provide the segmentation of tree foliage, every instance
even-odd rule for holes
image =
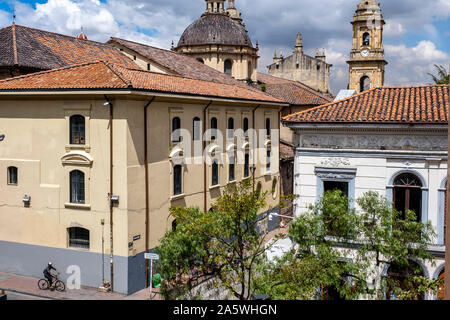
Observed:
[[[411,259],[426,260],[433,260],[427,249],[427,244],[431,242],[435,235],[430,223],[418,223],[414,212],[408,212],[403,220],[401,213],[395,210],[387,200],[374,192],[369,192],[357,200],[359,210],[352,209],[348,198],[339,190],[325,193],[322,199],[294,221],[290,226],[290,236],[296,247],[275,263],[267,263],[260,275],[259,283],[262,290],[276,299],[356,299],[366,294],[383,299],[387,284],[382,282],[377,291],[375,284],[368,283],[368,279],[379,278],[382,266],[394,264],[400,268],[409,266]]]

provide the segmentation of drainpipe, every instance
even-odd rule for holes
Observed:
[[[147,126],[147,111],[148,107],[152,104],[156,97],[154,97],[144,106],[144,143],[145,165],[145,243],[145,252],[147,253],[149,250],[149,223],[150,219],[149,214],[149,177],[148,154],[148,149]],[[145,259],[145,276],[146,282],[145,287],[148,287],[149,280],[149,276],[148,272],[149,264],[147,259]]]
[[[105,99],[109,105],[109,109],[110,111],[109,115],[110,135],[110,190],[109,194],[110,216],[110,269],[111,283],[110,283],[112,293],[114,290],[114,273],[113,250],[113,204],[111,198],[113,194],[113,105],[110,101],[106,95],[104,95]]]
[[[204,212],[208,211],[207,210],[207,173],[206,160],[204,157],[203,161],[204,171]],[[206,130],[206,114],[207,110],[211,105],[213,103],[212,99],[204,109],[203,112],[203,135],[205,134]],[[204,138],[203,136],[203,153],[204,153],[206,146],[205,136]]]

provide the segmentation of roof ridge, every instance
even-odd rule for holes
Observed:
[[[146,44],[141,43],[134,41],[121,38],[115,37],[110,37],[110,40],[114,40],[115,39],[128,42],[139,45],[144,46],[145,46],[162,51],[169,52],[174,54],[181,55],[181,54],[168,49],[160,48]]]
[[[130,80],[126,79],[124,75],[120,71],[115,64],[108,62],[104,61],[100,61],[102,62],[115,74],[119,77],[119,79],[125,83],[126,84],[128,88],[133,88],[132,82]],[[128,69],[131,70],[135,70],[133,69]]]
[[[92,64],[106,63],[102,60],[96,60],[98,61],[93,61],[79,64],[66,66],[64,67],[47,70],[31,73],[14,77],[4,79],[0,80],[0,83],[2,83],[19,79],[32,77],[38,75],[61,71],[67,69],[76,68]]]
[[[37,31],[51,34],[73,39],[83,41],[89,42],[102,45],[105,46],[110,47],[110,46],[104,43],[97,41],[86,39],[80,39],[74,36],[67,35],[50,31],[40,29],[26,26],[20,25],[15,24],[15,26],[23,28]],[[5,28],[10,27],[13,25],[5,27]]]
[[[379,87],[375,87],[375,88],[370,89],[351,96],[346,98],[335,101],[330,102],[326,104],[312,108],[294,113],[290,115],[288,115],[282,118],[283,120],[288,121],[290,120],[285,120],[286,118],[303,113],[305,113],[310,112],[314,110],[314,111],[320,108],[324,108],[334,104],[336,104],[352,99],[356,97],[361,96],[373,91],[380,89]]]
[[[18,59],[17,44],[16,31],[15,27],[15,23],[13,23],[11,27],[12,35],[13,47],[14,65],[18,66]]]

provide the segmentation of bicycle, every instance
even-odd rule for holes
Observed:
[[[65,291],[65,286],[64,282],[58,279],[58,277],[56,277],[54,283],[54,289],[55,287],[56,291],[61,292]],[[47,279],[40,279],[38,282],[38,286],[40,290],[48,290],[50,287],[50,285]]]

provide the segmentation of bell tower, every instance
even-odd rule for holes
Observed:
[[[385,67],[388,63],[384,60],[383,33],[383,27],[385,23],[381,12],[380,5],[376,0],[363,0],[358,5],[351,24],[353,25],[353,43],[349,61],[346,62],[349,64],[349,89],[354,90],[359,93],[376,87],[380,87],[384,85]]]
[[[205,0],[206,2],[206,13],[225,13],[225,1],[227,0]]]

